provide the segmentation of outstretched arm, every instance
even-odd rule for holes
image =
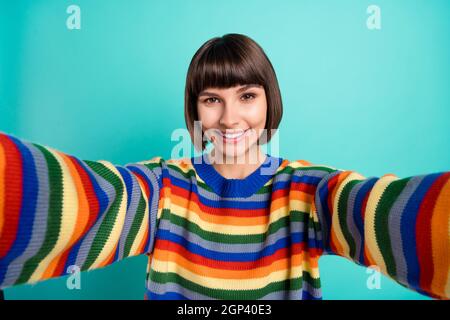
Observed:
[[[441,299],[450,299],[450,235],[449,231],[450,217],[450,172],[435,173],[401,179],[391,173],[380,177],[367,178],[353,171],[334,170],[322,178],[316,190],[314,203],[322,231],[324,254],[337,254],[365,266],[377,266],[381,272],[403,285],[422,294]]]
[[[0,288],[23,283],[31,283],[59,276],[65,275],[69,266],[74,265],[83,270],[90,270],[103,267],[124,258],[152,251],[157,219],[159,194],[161,182],[161,157],[156,157],[148,161],[124,166],[116,166],[107,161],[84,161],[45,146],[28,142],[0,132]]]

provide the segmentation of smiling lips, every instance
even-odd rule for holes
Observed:
[[[225,143],[236,143],[240,141],[252,131],[248,129],[244,130],[237,130],[231,131],[227,130],[226,133],[222,131],[219,131],[219,133]]]

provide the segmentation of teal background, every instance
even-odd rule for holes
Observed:
[[[262,46],[271,60],[277,73],[284,103],[284,115],[279,132],[281,157],[292,159],[303,159],[340,168],[355,170],[366,176],[394,173],[401,177],[450,170],[450,72],[449,1],[402,0],[284,1],[239,0],[215,1],[174,1],[114,0],[102,1],[0,0],[0,130],[24,139],[52,147],[83,159],[96,160],[107,159],[118,165],[159,156],[169,158],[174,144],[170,139],[173,129],[185,128],[183,108],[184,81],[190,60],[197,49],[209,38],[233,32],[247,34]],[[6,299],[143,299],[146,257],[141,255],[102,269],[82,273],[82,290],[67,290],[65,277],[50,280],[34,285],[22,285],[5,290]],[[340,257],[325,256],[320,261],[324,299],[428,299],[382,276],[380,290],[368,290],[366,269]],[[367,8],[371,3],[381,7],[382,30],[369,30],[366,26]],[[81,7],[81,30],[68,30],[66,9],[72,3]]]

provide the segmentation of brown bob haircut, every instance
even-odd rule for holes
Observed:
[[[195,147],[199,150],[200,146],[195,145],[194,136],[194,121],[198,121],[197,103],[199,94],[206,88],[227,88],[239,85],[255,84],[263,86],[266,95],[267,105],[267,114],[265,128],[267,132],[267,143],[272,138],[272,129],[278,129],[282,116],[282,102],[280,90],[274,69],[271,63],[261,47],[253,40],[247,36],[240,34],[226,34],[226,35],[210,39],[199,48],[192,59],[187,73],[185,91],[185,122]],[[206,142],[202,141],[201,151],[205,150]]]

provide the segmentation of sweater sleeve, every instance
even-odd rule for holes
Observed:
[[[315,191],[314,206],[320,222],[322,236],[323,254],[335,254],[346,258],[360,265],[375,267],[380,272],[404,286],[422,294],[439,299],[448,299],[450,295],[450,235],[449,231],[450,217],[450,172],[443,172],[410,177],[401,179],[392,174],[376,177],[367,178],[353,171],[333,170],[321,179]]]
[[[31,283],[68,274],[69,270],[78,267],[81,271],[101,268],[121,259],[145,253],[151,253],[156,232],[159,197],[161,185],[161,157],[156,157],[148,161],[122,166],[114,165],[107,161],[93,161],[83,160],[42,145],[28,142],[0,132],[0,289],[23,283]]]

